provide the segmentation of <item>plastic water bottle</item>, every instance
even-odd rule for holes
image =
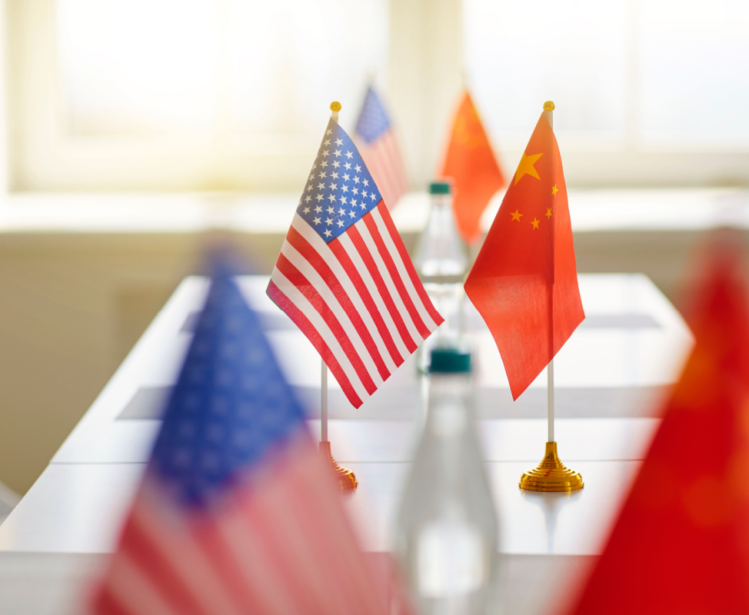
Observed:
[[[498,533],[495,509],[479,448],[471,392],[470,354],[455,349],[437,348],[431,354],[428,416],[398,516],[395,549],[414,604],[422,615],[482,615],[496,599]]]
[[[414,263],[427,292],[438,310],[446,320],[439,330],[435,336],[437,345],[458,343],[461,327],[459,320],[464,278],[468,267],[468,261],[464,245],[457,231],[452,205],[451,184],[445,181],[433,181],[429,187],[431,202],[428,223],[420,238],[415,254]],[[427,344],[426,351],[435,344]]]

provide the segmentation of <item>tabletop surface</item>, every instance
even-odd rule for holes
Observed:
[[[573,494],[545,494],[520,491],[517,484],[521,473],[540,462],[546,437],[545,373],[513,404],[497,348],[477,313],[468,305],[466,338],[476,353],[476,399],[483,452],[497,506],[500,528],[500,551],[508,555],[518,571],[555,556],[570,561],[599,554],[612,521],[658,424],[658,402],[675,380],[693,340],[679,313],[644,275],[611,275],[580,275],[580,287],[587,318],[555,358],[557,410],[556,433],[561,459],[583,475],[586,488]],[[0,527],[0,583],[2,589],[2,562],[14,558],[70,554],[74,561],[89,562],[81,556],[111,553],[160,424],[159,409],[175,380],[192,335],[192,327],[207,290],[207,279],[192,276],[183,281],[22,501]],[[354,470],[361,486],[346,500],[367,551],[385,551],[391,543],[391,527],[424,414],[424,379],[418,375],[414,356],[360,409],[352,409],[331,377],[330,438],[335,459]],[[240,285],[248,301],[259,312],[287,378],[310,408],[310,429],[318,430],[320,360],[311,345],[265,295],[266,276],[240,277]]]

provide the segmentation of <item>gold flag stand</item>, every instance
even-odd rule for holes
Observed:
[[[545,455],[541,463],[534,469],[524,473],[521,477],[519,487],[524,490],[547,492],[568,492],[580,489],[584,486],[583,478],[579,473],[564,466],[557,454],[557,442],[547,442]]]
[[[558,455],[556,442],[554,436],[554,362],[552,357],[547,367],[548,421],[548,438],[544,458],[538,467],[523,474],[520,479],[519,488],[526,490],[544,492],[569,492],[581,489],[584,485],[582,477],[579,473],[564,466]],[[553,130],[553,113],[555,106],[553,102],[547,100],[543,107],[543,113]],[[549,310],[550,348],[552,347],[553,315],[553,290],[549,288]]]

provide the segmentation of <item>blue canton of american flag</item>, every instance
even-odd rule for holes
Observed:
[[[355,130],[355,139],[358,145],[363,159],[380,189],[385,203],[392,209],[398,202],[402,195],[408,191],[408,185],[405,169],[395,135],[388,115],[380,98],[373,88],[369,86]]]
[[[308,434],[302,410],[285,380],[261,328],[256,314],[247,306],[233,274],[220,266],[213,275],[208,297],[174,391],[145,476],[109,568],[93,598],[92,611],[97,615],[130,615],[191,613],[233,615],[249,613],[279,613],[298,615],[313,613],[385,615],[389,610],[358,545],[328,467]]]
[[[329,123],[298,208],[299,215],[305,220],[328,242],[337,237],[353,224],[359,221],[366,213],[375,208],[382,198],[374,181],[352,141],[339,125],[332,118]]]
[[[353,142],[339,125],[331,119],[270,281],[267,294],[289,316],[315,347],[352,405],[359,408],[443,321],[426,294],[374,180]]]

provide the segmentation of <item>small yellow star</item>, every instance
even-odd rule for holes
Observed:
[[[539,220],[537,220],[534,216],[534,220],[530,223],[532,224],[534,229],[538,229],[539,227]]]
[[[551,217],[552,216],[552,212],[551,208],[547,208],[547,211],[545,215],[547,216],[547,219]]]
[[[558,189],[556,185],[555,184],[552,188],[552,196],[555,196],[558,191]]]
[[[520,221],[520,217],[524,214],[519,213],[519,210],[515,210],[517,211],[513,213],[511,211],[512,220],[515,221]]]
[[[516,172],[514,184],[517,184],[524,175],[527,174],[540,180],[540,178],[534,166],[535,162],[544,154],[540,153],[541,154],[529,155],[524,155],[519,164]]]

